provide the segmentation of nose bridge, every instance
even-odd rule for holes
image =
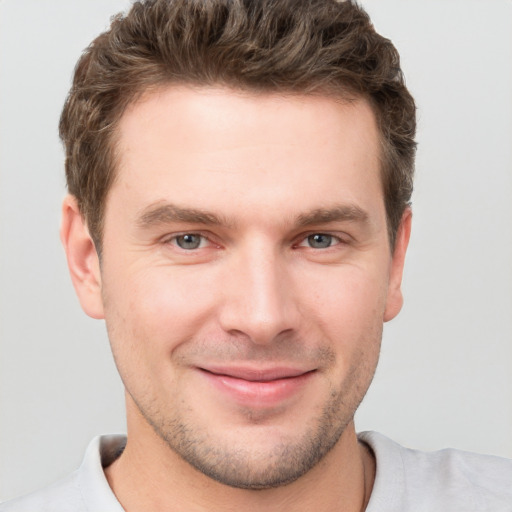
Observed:
[[[291,291],[291,287],[286,269],[285,258],[281,251],[263,238],[250,240],[235,256],[226,285],[221,321],[225,330],[233,332],[243,333],[255,343],[260,344],[270,343],[281,333],[294,329],[296,319],[294,301]]]

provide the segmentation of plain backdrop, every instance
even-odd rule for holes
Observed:
[[[393,40],[400,51],[407,82],[417,101],[419,118],[417,176],[414,198],[414,229],[405,276],[405,306],[399,318],[386,326],[381,361],[372,387],[355,419],[359,430],[376,429],[406,445],[429,450],[448,446],[512,457],[512,30],[512,1],[506,0],[363,0],[379,31]],[[43,486],[77,467],[88,442],[96,434],[124,430],[123,389],[112,362],[103,323],[84,316],[72,289],[58,235],[60,204],[64,194],[63,155],[57,135],[58,116],[71,81],[72,69],[83,48],[108,25],[110,16],[129,5],[122,0],[0,0],[0,500]]]

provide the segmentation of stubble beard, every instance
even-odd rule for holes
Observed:
[[[353,366],[343,384],[337,389],[332,389],[323,409],[299,438],[283,439],[270,447],[238,446],[236,442],[230,443],[229,438],[225,438],[223,444],[214,441],[207,431],[200,431],[187,423],[184,417],[165,418],[155,405],[145,401],[146,407],[142,407],[132,395],[134,402],[142,415],[155,432],[173,452],[201,473],[222,484],[236,488],[254,490],[260,490],[280,487],[294,482],[318,464],[334,447],[351,421],[373,378],[378,358],[378,350],[377,356],[368,360],[367,355],[362,353],[358,364]]]

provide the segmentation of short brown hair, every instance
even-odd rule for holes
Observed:
[[[381,136],[382,178],[391,248],[403,213],[411,198],[415,155],[415,104],[404,83],[398,53],[390,41],[376,33],[367,14],[355,1],[316,0],[141,0],[135,3],[127,14],[114,16],[109,30],[98,36],[84,52],[77,64],[72,87],[65,103],[60,122],[60,135],[66,150],[66,175],[69,192],[75,196],[99,253],[106,197],[115,176],[115,138],[117,125],[126,107],[148,90],[170,84],[221,85],[255,91],[305,94],[324,93],[346,98],[362,97],[368,100],[375,113]]]

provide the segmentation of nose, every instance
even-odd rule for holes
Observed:
[[[224,331],[237,336],[246,336],[252,343],[260,345],[270,344],[280,336],[297,330],[299,317],[297,303],[297,298],[290,273],[287,268],[286,257],[280,254],[278,250],[262,246],[258,247],[253,246],[233,257],[223,288],[223,297],[220,315],[220,322]]]

